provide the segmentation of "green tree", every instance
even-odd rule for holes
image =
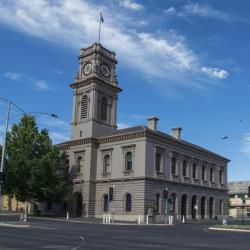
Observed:
[[[4,192],[9,195],[14,195],[19,200],[25,202],[46,202],[51,203],[64,201],[67,197],[67,172],[62,162],[62,157],[59,152],[58,148],[54,147],[48,133],[48,129],[39,130],[37,126],[35,117],[31,116],[24,116],[21,120],[19,124],[14,124],[7,136],[7,157],[5,169],[6,179],[4,186]]]

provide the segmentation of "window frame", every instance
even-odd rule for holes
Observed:
[[[132,211],[132,197],[131,193],[126,193],[125,196],[125,200],[124,198],[125,202],[124,200],[125,203],[124,206],[125,204],[124,209],[125,213],[131,213]],[[128,198],[128,197],[130,197],[129,201]]]

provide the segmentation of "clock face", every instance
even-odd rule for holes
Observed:
[[[84,75],[87,75],[91,73],[92,69],[92,63],[88,62],[89,63],[86,63],[83,69]]]
[[[110,69],[109,68],[106,64],[102,64],[100,68],[101,74],[106,77],[109,77],[110,73]]]

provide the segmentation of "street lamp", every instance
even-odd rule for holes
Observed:
[[[226,136],[228,135],[224,136],[220,139],[224,140],[227,139],[232,139],[230,138],[235,139],[239,139],[244,140],[250,142],[250,139],[244,138],[245,137],[231,136]]]
[[[6,102],[7,102],[8,105],[6,118],[5,123],[4,133],[3,137],[2,154],[1,158],[0,175],[0,210],[2,210],[2,186],[4,177],[3,176],[4,165],[5,161],[6,147],[6,139],[8,130],[9,120],[16,117],[21,115],[38,114],[48,115],[54,118],[57,118],[58,116],[54,114],[50,114],[45,112],[31,112],[27,113],[21,108],[17,105],[11,101],[5,98],[1,97],[0,98],[0,99]],[[21,114],[10,117],[10,114],[11,106],[13,106],[20,110],[23,113]]]

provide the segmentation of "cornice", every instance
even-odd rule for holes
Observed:
[[[86,86],[93,84],[91,83],[95,83],[101,85],[102,85],[106,88],[108,88],[118,93],[122,91],[122,89],[115,85],[113,85],[107,80],[100,79],[100,78],[96,76],[92,76],[87,79],[76,81],[70,84],[70,87],[74,89],[77,89]]]

